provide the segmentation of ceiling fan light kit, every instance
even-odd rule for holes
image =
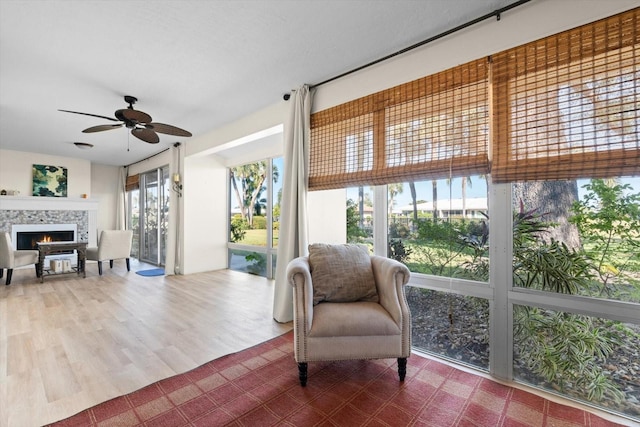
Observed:
[[[82,133],[92,133],[105,131],[120,128],[124,126],[131,130],[131,134],[137,138],[148,143],[155,144],[159,142],[159,137],[157,133],[183,137],[192,137],[191,133],[183,129],[170,125],[161,123],[153,122],[151,116],[144,112],[133,109],[133,104],[137,103],[137,98],[125,94],[124,98],[125,102],[129,104],[128,108],[116,110],[114,114],[115,118],[101,115],[80,112],[67,110],[60,110],[58,111],[106,119],[112,121],[121,122],[116,124],[97,125],[83,130]],[[79,143],[74,143],[80,148],[91,148],[78,146]]]

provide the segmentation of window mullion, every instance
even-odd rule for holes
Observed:
[[[493,289],[494,296],[490,303],[490,371],[492,375],[505,380],[511,380],[513,375],[513,327],[512,304],[508,298],[513,279],[512,270],[513,248],[511,194],[511,184],[492,184],[489,193],[490,231],[490,285]]]
[[[387,257],[387,248],[388,244],[387,240],[388,236],[388,212],[387,185],[374,186],[374,208],[373,223],[374,253],[376,255]]]

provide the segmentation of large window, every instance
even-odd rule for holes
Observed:
[[[395,258],[410,267],[412,275],[406,294],[412,310],[414,347],[488,371],[498,378],[522,382],[640,420],[640,251],[640,97],[639,49],[640,7],[630,11],[475,61],[317,113],[312,117],[310,189],[347,188],[347,227],[350,241],[372,242],[374,253]],[[353,197],[353,185],[371,192],[372,233],[365,228],[364,197]],[[485,193],[470,197],[469,189]],[[484,199],[484,203],[471,204],[473,198]]]
[[[229,269],[246,272],[270,278],[274,277],[275,260],[279,231],[280,203],[283,177],[283,158],[275,158],[233,167],[229,169],[230,198],[229,203],[230,210],[229,231]]]

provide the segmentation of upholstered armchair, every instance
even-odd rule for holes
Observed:
[[[405,297],[404,288],[410,277],[409,269],[400,262],[380,256],[371,256],[358,245],[336,245],[314,244],[309,246],[309,256],[296,258],[289,263],[287,269],[287,278],[293,289],[294,354],[299,370],[300,384],[305,387],[307,380],[308,362],[359,359],[397,358],[399,379],[403,382],[406,372],[406,363],[411,351],[411,322],[410,313]]]
[[[102,261],[110,260],[110,268],[113,268],[113,261],[119,259],[125,259],[126,263],[127,271],[130,271],[130,257],[132,242],[133,230],[102,230],[98,243],[98,247],[87,248],[86,255],[86,260],[98,261],[98,267],[99,275],[102,275]]]
[[[0,278],[2,278],[5,269],[7,269],[6,285],[10,285],[14,268],[34,264],[37,278],[41,276],[38,268],[39,256],[39,252],[36,250],[14,250],[12,244],[10,235],[7,231],[0,233]]]

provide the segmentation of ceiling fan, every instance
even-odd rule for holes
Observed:
[[[154,144],[159,142],[159,137],[156,132],[171,135],[185,137],[192,137],[191,133],[180,128],[170,125],[156,122],[152,122],[151,116],[141,111],[133,109],[133,104],[137,103],[137,98],[125,94],[124,101],[130,105],[126,108],[117,110],[114,114],[116,118],[87,113],[65,110],[58,110],[58,111],[84,115],[101,118],[122,123],[114,124],[109,124],[93,126],[83,130],[82,133],[91,133],[105,131],[120,128],[123,126],[130,130],[132,135],[145,142]]]

